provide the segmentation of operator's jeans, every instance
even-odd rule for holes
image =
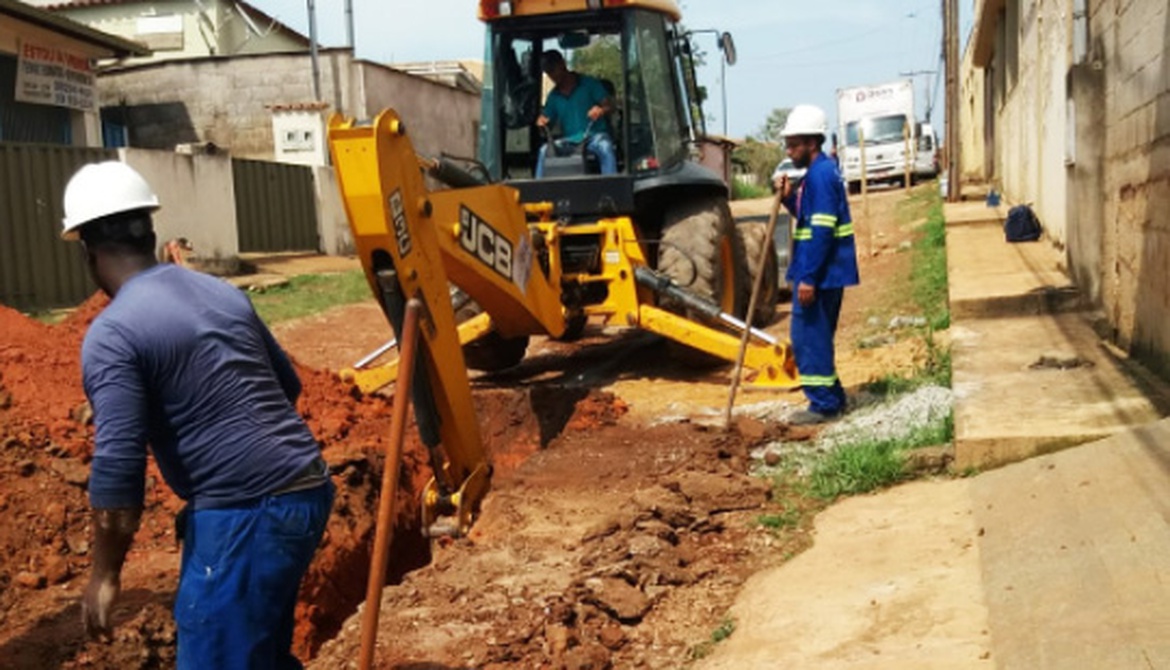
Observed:
[[[179,586],[174,611],[177,628],[177,670],[258,670],[300,670],[303,666],[290,651],[294,626],[294,611],[300,584],[324,531],[331,510],[334,493],[333,483],[327,482],[315,488],[265,497],[250,505],[219,509],[202,509],[189,512],[184,533]]]
[[[607,133],[598,133],[588,137],[585,143],[585,151],[595,156],[598,160],[601,175],[615,174],[617,170],[616,150],[612,139]],[[545,143],[539,150],[535,174],[536,178],[541,178],[544,174],[544,165],[546,153],[549,149],[549,144]],[[564,142],[565,150],[576,149],[580,144]]]

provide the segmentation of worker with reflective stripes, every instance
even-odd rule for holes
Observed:
[[[809,105],[799,105],[790,112],[783,133],[787,154],[797,168],[807,168],[807,173],[797,186],[789,182],[787,175],[780,176],[775,184],[795,222],[791,259],[786,278],[792,284],[794,296],[791,325],[791,338],[802,388],[809,402],[809,407],[790,416],[789,421],[794,424],[821,423],[845,411],[846,397],[835,369],[834,339],[845,287],[859,284],[853,226],[846,196],[837,166],[821,149],[826,136],[827,120],[823,110]]]

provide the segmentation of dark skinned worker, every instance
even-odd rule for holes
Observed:
[[[334,491],[317,443],[293,405],[302,387],[290,363],[241,291],[218,279],[173,264],[157,264],[152,217],[159,200],[141,175],[121,162],[86,165],[73,176],[65,191],[64,239],[81,239],[91,277],[112,300],[91,325],[82,346],[83,383],[93,409],[96,429],[89,487],[95,529],[92,574],[81,603],[84,625],[90,635],[109,637],[111,609],[120,592],[120,573],[143,509],[147,447],[151,450],[167,483],[187,504],[176,525],[183,544],[175,611],[178,669],[302,668],[290,651],[297,591],[328,520]]]
[[[558,144],[570,152],[584,143],[584,150],[597,157],[601,174],[613,174],[617,172],[617,158],[608,116],[613,109],[613,102],[606,88],[598,79],[569,70],[560,51],[550,50],[541,55],[541,68],[555,84],[549,94],[542,113],[535,122],[538,127],[543,128],[559,123],[564,133]],[[545,156],[548,151],[557,149],[545,144],[540,149],[536,169],[536,178],[543,177]]]
[[[790,334],[802,388],[809,402],[808,409],[795,412],[788,420],[794,424],[812,424],[824,422],[843,413],[846,407],[846,396],[836,372],[834,340],[845,287],[859,284],[853,227],[847,199],[837,166],[822,150],[827,130],[826,114],[812,105],[799,105],[790,112],[783,131],[787,154],[797,168],[807,168],[806,175],[795,190],[784,174],[774,183],[795,221],[792,258],[786,277],[793,286],[793,304]]]

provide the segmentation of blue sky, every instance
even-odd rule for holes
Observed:
[[[734,138],[758,131],[772,109],[806,103],[821,105],[835,119],[835,93],[838,88],[897,80],[903,72],[940,69],[942,0],[681,0],[684,23],[692,29],[712,28],[733,33],[740,62],[726,69],[727,131]],[[472,0],[426,0],[420,3],[397,0],[353,0],[356,30],[356,49],[358,57],[381,62],[483,58],[484,27],[476,18],[477,3]],[[722,132],[723,126],[718,52],[713,35],[699,35],[699,46],[707,51],[709,64],[699,75],[712,94],[707,108],[710,131]],[[341,46],[345,39],[343,0],[316,0],[319,40],[323,46]],[[293,27],[307,33],[307,12],[305,0],[250,0],[253,4]],[[943,103],[941,74],[915,77],[919,115],[924,114],[928,79],[935,106],[932,120],[941,127]],[[972,2],[960,0],[962,46],[970,29]]]

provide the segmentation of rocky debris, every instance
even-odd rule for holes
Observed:
[[[636,508],[656,519],[674,528],[680,528],[689,526],[695,521],[696,517],[686,499],[676,490],[667,489],[664,485],[650,488],[639,489],[631,496],[631,501]]]
[[[70,459],[56,459],[50,462],[50,468],[56,472],[68,483],[81,488],[85,488],[88,484],[89,474],[89,468],[76,460]]]
[[[681,473],[674,479],[673,486],[692,504],[713,513],[756,508],[767,501],[770,491],[769,483],[757,478],[738,475],[720,475],[689,471]]]
[[[595,605],[621,622],[627,624],[638,623],[651,608],[651,601],[639,588],[619,578],[607,577],[605,578],[591,578],[586,580],[584,585],[588,592],[584,599],[588,603]]]
[[[13,579],[14,583],[24,588],[31,589],[41,589],[45,587],[47,582],[45,575],[37,572],[27,571],[21,571],[16,574]]]
[[[861,349],[875,349],[891,345],[897,343],[897,337],[891,334],[882,334],[865,337],[858,341],[858,347]]]
[[[59,554],[50,554],[45,560],[42,568],[44,573],[44,577],[49,584],[60,584],[67,581],[72,577],[73,573],[72,569],[66,557]]]
[[[89,641],[80,653],[72,660],[61,665],[62,670],[78,670],[92,668],[117,668],[127,670],[154,670],[158,668],[174,667],[176,631],[172,615],[166,606],[154,602],[145,606],[129,621],[121,622],[114,628],[112,641]]]
[[[927,318],[920,316],[903,316],[899,315],[891,318],[888,323],[887,328],[890,330],[895,330],[907,328],[919,328],[927,326]]]
[[[23,477],[30,477],[38,470],[36,463],[31,460],[22,460],[15,464],[15,469],[18,476]]]

